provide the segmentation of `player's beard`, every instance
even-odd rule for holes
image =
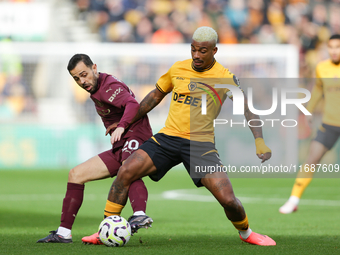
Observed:
[[[201,67],[204,65],[204,61],[197,59],[193,59],[193,63],[195,68],[198,69],[204,69],[204,67]],[[195,62],[198,62],[202,65],[197,65],[199,66],[195,65],[198,64]]]
[[[93,71],[92,70],[93,74],[92,88],[89,92],[91,93],[89,94],[94,94],[98,89],[98,79]]]
[[[340,64],[340,60],[338,59],[336,60],[332,60],[332,63],[336,65],[339,65]]]

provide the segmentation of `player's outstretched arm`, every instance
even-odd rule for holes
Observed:
[[[161,91],[156,88],[155,89],[148,93],[142,101],[141,101],[139,109],[136,115],[130,124],[133,123],[141,118],[145,115],[161,102],[162,100],[166,95],[166,94],[161,92]]]
[[[261,159],[262,159],[261,163],[265,162],[266,160],[270,159],[271,155],[271,151],[266,145],[263,139],[262,129],[259,116],[251,112],[248,107],[248,103],[246,95],[244,95],[244,115],[247,121],[252,120],[252,126],[249,126],[250,129],[255,139],[256,151],[257,156]],[[256,122],[258,121],[253,121],[255,120],[259,120],[257,124]]]
[[[167,94],[163,93],[156,88],[147,94],[145,97],[141,102],[139,108],[136,115],[135,116],[126,128],[130,125],[135,122],[141,118],[154,108],[154,107],[158,105],[166,95]],[[113,124],[109,126],[106,131],[106,136],[110,131],[110,130],[117,127],[117,125],[115,124]]]

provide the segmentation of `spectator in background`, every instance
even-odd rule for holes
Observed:
[[[230,21],[231,26],[236,29],[240,28],[243,24],[247,21],[248,13],[246,6],[245,0],[230,0],[228,4],[225,7],[224,14]]]
[[[319,26],[326,26],[328,22],[327,21],[327,11],[325,6],[321,4],[318,4],[314,6],[313,11],[312,18],[312,22]]]
[[[340,10],[340,4],[332,4],[329,9],[330,16],[329,17],[330,29],[332,32],[333,33],[339,33],[340,31],[340,14],[339,16]]]
[[[161,19],[160,22],[160,27],[153,35],[151,39],[152,44],[153,43],[183,43],[184,39],[183,35],[179,31],[175,29],[174,23],[167,17],[169,16],[160,16],[159,19]]]
[[[142,43],[140,42],[150,43],[151,41],[153,30],[153,25],[151,21],[146,17],[142,17],[144,18],[141,18],[136,27],[136,42]]]
[[[15,51],[11,44],[12,40],[10,38],[6,38],[1,40],[0,51],[0,57],[1,61],[0,70],[0,119],[6,118],[10,118],[14,117],[18,115],[24,111],[30,106],[29,102],[32,100],[28,97],[27,88],[23,82],[22,77],[23,66],[22,65],[21,58]]]
[[[219,42],[225,44],[234,44],[238,43],[237,35],[235,31],[230,25],[229,21],[223,16],[220,16],[218,20],[217,21],[217,25],[218,29],[217,31],[220,36],[219,37]]]
[[[282,4],[280,2],[276,1],[272,1],[269,5],[266,13],[268,22],[274,30],[276,28],[284,25],[286,21],[285,13],[284,13]]]

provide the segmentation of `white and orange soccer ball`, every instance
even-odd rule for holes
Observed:
[[[118,247],[126,245],[130,239],[131,235],[131,228],[129,222],[125,219],[123,217],[114,215],[115,216],[110,216],[104,219],[101,223],[99,227],[99,231],[98,232],[100,240],[107,246],[112,247]]]

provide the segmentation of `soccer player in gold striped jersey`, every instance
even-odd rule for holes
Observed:
[[[283,206],[279,208],[279,212],[286,214],[292,213],[297,210],[300,199],[303,193],[313,178],[313,171],[304,171],[305,167],[309,168],[313,165],[318,164],[328,150],[329,150],[333,147],[340,135],[340,35],[336,34],[331,36],[328,43],[328,52],[331,58],[319,63],[316,68],[316,82],[313,88],[311,98],[306,108],[312,113],[320,100],[324,97],[324,106],[322,124],[318,130],[315,139],[311,142],[308,155],[304,165],[303,166],[296,179],[289,199]],[[309,122],[311,122],[311,116],[309,116]]]
[[[239,232],[241,240],[253,244],[267,246],[276,244],[274,240],[267,236],[254,233],[249,227],[248,218],[240,201],[235,197],[231,183],[226,173],[222,171],[196,173],[195,166],[222,166],[214,141],[213,119],[217,117],[223,102],[227,97],[227,89],[215,89],[213,84],[223,84],[225,80],[232,86],[239,86],[237,77],[217,62],[214,57],[217,51],[217,32],[209,27],[200,27],[194,32],[191,48],[192,59],[176,62],[158,81],[155,89],[148,94],[141,102],[139,111],[134,120],[138,119],[154,108],[168,93],[172,92],[169,113],[164,128],[147,141],[133,154],[129,157],[119,171],[117,178],[113,183],[109,198],[117,204],[117,209],[122,209],[126,202],[129,185],[134,179],[148,175],[153,181],[158,181],[175,165],[183,163],[194,183],[198,187],[205,186],[214,196],[222,206],[227,217]],[[262,128],[259,126],[250,128],[255,138],[256,152],[262,163],[271,157],[271,150],[266,146],[262,137]],[[249,111],[246,98],[244,114],[247,120],[260,118]],[[209,97],[203,101],[201,91],[206,91]],[[207,113],[204,117],[201,111],[205,103]]]

